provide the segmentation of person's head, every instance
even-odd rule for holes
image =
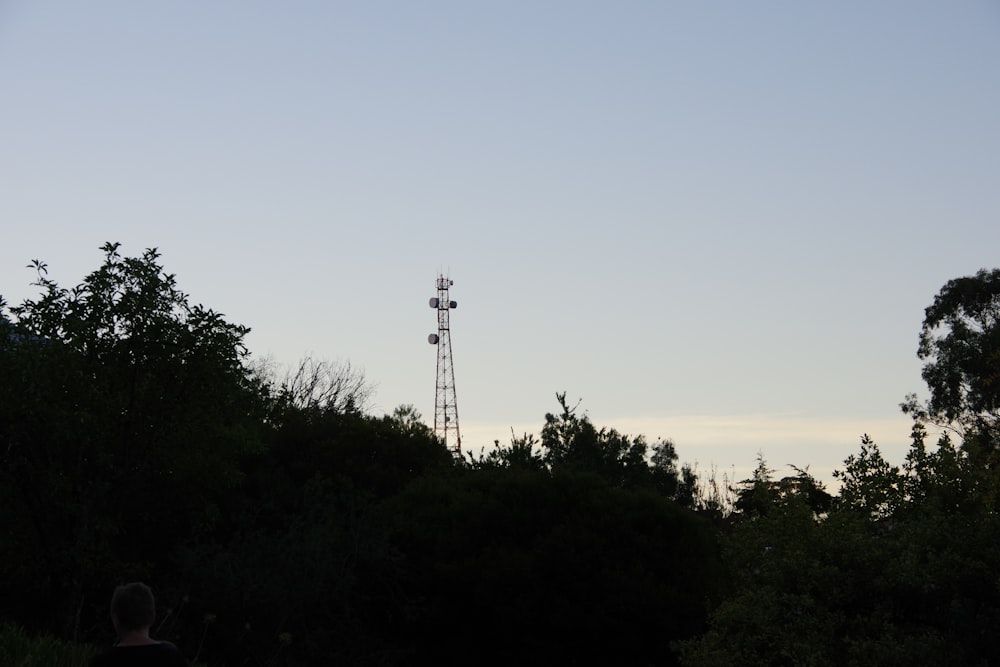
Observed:
[[[119,634],[136,631],[146,630],[152,626],[155,618],[155,603],[152,591],[148,586],[139,581],[119,586],[114,591],[111,602],[111,615],[116,630]]]

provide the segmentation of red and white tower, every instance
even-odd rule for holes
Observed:
[[[462,456],[460,435],[450,333],[449,312],[457,306],[457,302],[450,300],[449,289],[454,282],[441,274],[437,280],[437,297],[432,297],[429,302],[430,307],[437,310],[438,333],[428,335],[428,342],[437,346],[437,361],[434,424],[434,432],[458,459]]]

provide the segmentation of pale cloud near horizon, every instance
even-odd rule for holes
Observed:
[[[876,442],[890,463],[901,464],[908,445],[912,421],[902,413],[898,417],[873,419],[820,417],[781,413],[777,414],[684,415],[657,417],[625,417],[606,420],[591,418],[597,428],[608,427],[631,436],[644,435],[650,444],[667,438],[674,443],[681,461],[694,464],[703,472],[714,468],[732,471],[738,479],[744,478],[755,468],[758,452],[779,475],[788,473],[791,465],[805,468],[822,480],[830,481],[833,469],[842,468],[845,457],[857,452],[862,435],[867,434]],[[463,449],[476,455],[491,450],[495,439],[506,445],[512,434],[538,433],[542,423],[520,424],[499,424],[470,422],[462,426]]]

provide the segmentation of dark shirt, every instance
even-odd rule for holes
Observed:
[[[135,646],[115,646],[94,658],[90,667],[187,667],[187,662],[176,648],[167,641],[154,644]]]

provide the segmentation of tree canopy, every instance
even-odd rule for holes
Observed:
[[[48,278],[45,263],[33,261],[41,296],[10,308],[9,333],[0,343],[0,365],[5,379],[0,384],[0,474],[5,514],[18,528],[14,542],[34,557],[19,564],[20,573],[37,587],[35,601],[54,600],[60,608],[48,610],[75,632],[89,586],[137,568],[134,557],[144,549],[167,551],[200,523],[208,507],[242,478],[238,462],[261,443],[254,418],[259,406],[259,393],[244,365],[246,327],[227,322],[219,312],[189,302],[172,275],[163,271],[155,248],[137,257],[122,257],[117,243],[103,246],[104,264],[73,288],[64,288]]]
[[[762,457],[753,478],[745,481],[738,495],[733,531],[724,535],[724,557],[733,587],[713,613],[706,633],[681,644],[682,663],[691,666],[729,664],[792,665],[985,665],[1000,661],[1000,654],[993,636],[1000,619],[1000,594],[995,575],[1000,569],[1000,480],[996,467],[998,314],[1000,271],[986,271],[948,282],[927,309],[918,349],[931,397],[923,406],[912,394],[902,408],[914,416],[910,449],[901,465],[890,464],[871,437],[862,436],[859,453],[849,456],[834,474],[841,486],[837,497],[824,496],[800,469],[802,481],[790,486],[774,480]],[[946,427],[933,442],[927,433],[930,425]]]
[[[916,414],[969,428],[984,427],[992,429],[1000,425],[1000,269],[982,269],[974,275],[949,280],[927,308],[919,340],[918,357],[926,362],[921,373],[931,394],[925,406],[918,406],[912,398],[906,406]]]
[[[905,460],[892,464],[867,434],[836,475],[835,496],[803,466],[782,478],[760,454],[754,474],[734,486],[700,480],[669,439],[655,442],[597,425],[561,392],[539,430],[458,462],[410,404],[380,416],[367,413],[372,386],[348,364],[306,360],[284,376],[252,360],[244,343],[248,328],[188,299],[153,248],[131,258],[106,243],[102,265],[70,289],[49,280],[45,262],[32,261],[39,296],[9,307],[0,297],[0,455],[0,621],[88,642],[107,643],[106,597],[117,582],[145,578],[161,595],[159,634],[204,664],[286,665],[545,664],[978,665],[1000,661],[994,635],[1000,620],[1000,523],[996,380],[998,271],[948,282],[927,310],[918,351],[932,397],[923,406],[910,397],[904,407],[915,419]]]

